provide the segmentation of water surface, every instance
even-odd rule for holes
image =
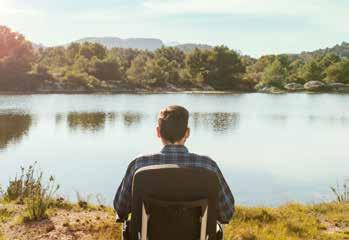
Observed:
[[[241,204],[276,205],[289,201],[318,202],[332,198],[329,187],[349,176],[349,151],[348,147],[349,125],[349,95],[313,94],[293,94],[277,95],[255,94],[155,94],[143,95],[121,94],[115,95],[0,95],[0,183],[5,186],[9,179],[17,174],[20,166],[27,166],[36,161],[46,174],[53,174],[62,187],[60,193],[75,201],[75,191],[79,191],[83,196],[101,194],[109,204],[129,162],[139,154],[155,152],[161,150],[161,145],[155,134],[157,112],[166,105],[179,104],[188,108],[191,113],[190,121],[191,135],[187,145],[190,151],[211,156],[219,165],[236,197],[237,202]]]

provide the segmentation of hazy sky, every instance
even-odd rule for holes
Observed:
[[[343,41],[349,41],[349,0],[185,0],[62,0],[58,1],[42,0],[0,0],[0,25],[6,25],[24,34],[29,40],[49,46],[66,43],[86,36],[117,36],[122,38],[135,37],[143,37],[160,38],[166,42],[175,41],[183,43],[191,42],[212,44],[213,45],[224,44],[232,48],[254,56],[259,56],[264,54],[297,52],[332,46]]]

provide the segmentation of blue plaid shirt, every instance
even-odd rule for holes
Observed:
[[[130,163],[123,179],[117,191],[114,201],[114,207],[119,218],[126,219],[131,210],[132,194],[132,183],[135,172],[140,168],[152,165],[171,164],[175,164],[181,167],[186,167],[203,168],[212,171],[216,173],[220,183],[219,202],[219,221],[227,224],[232,217],[234,212],[234,198],[217,164],[210,157],[190,153],[186,147],[182,145],[166,145],[159,154],[147,155],[139,157]]]

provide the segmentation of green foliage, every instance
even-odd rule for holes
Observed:
[[[28,74],[31,68],[31,65],[34,60],[34,55],[32,47],[30,43],[26,41],[23,35],[13,32],[9,28],[0,25],[0,86],[0,90],[19,90],[21,91],[29,89],[32,80]]]
[[[171,66],[167,66],[170,64],[169,63],[165,58],[162,58],[158,59],[153,59],[149,61],[146,62],[144,69],[144,73],[143,77],[146,84],[153,85],[163,85],[170,80],[170,75],[172,78],[171,80],[174,80],[175,76],[174,75],[179,73],[174,68],[176,67],[171,68]],[[178,75],[177,75],[176,78],[180,76]],[[172,75],[170,73],[171,71]]]
[[[185,65],[184,61],[185,59],[185,53],[179,49],[174,47],[163,47],[155,51],[155,58],[163,58],[167,60],[169,62],[174,62],[179,65],[178,66],[179,68],[183,68]]]
[[[249,90],[273,86],[281,88],[288,83],[297,83],[304,84],[310,81],[324,81],[328,83],[349,83],[348,64],[349,43],[343,43],[332,48],[317,51],[313,53],[268,55],[256,59],[246,56],[242,56],[236,52],[224,46],[218,46],[214,48],[204,47],[185,52],[176,47],[163,47],[153,52],[133,49],[124,49],[118,48],[108,49],[97,43],[73,43],[66,47],[41,48],[34,52],[31,45],[21,34],[12,32],[9,28],[0,25],[0,91],[27,91],[44,90],[73,91],[118,90],[151,89],[155,87],[161,87],[166,88],[172,86],[184,89],[189,87],[202,88],[209,86],[217,90]]]
[[[79,55],[84,57],[90,60],[91,59],[94,57],[96,57],[99,59],[103,59],[107,56],[107,52],[106,48],[99,44],[95,43],[93,43],[85,42],[80,46]]]
[[[32,192],[32,189],[36,189],[41,188],[41,182],[36,181],[34,177],[35,166],[28,166],[30,167],[26,170],[25,168],[21,167],[21,172],[20,177],[16,176],[14,180],[10,180],[9,185],[7,189],[4,194],[4,199],[7,201],[16,201],[20,203],[23,203],[25,199],[29,197],[31,192]]]
[[[343,60],[341,61],[331,65],[325,70],[326,76],[325,81],[329,83],[335,83],[333,82],[342,83],[349,83],[349,60]]]
[[[208,74],[210,69],[210,65],[209,58],[211,51],[205,50],[196,49],[186,57],[186,63],[188,71],[191,76],[193,81],[197,83],[206,82],[208,82]]]
[[[268,85],[279,87],[283,87],[283,86],[285,83],[287,75],[287,71],[280,61],[277,58],[272,64],[267,66],[264,71],[262,79],[262,83]]]
[[[304,65],[304,60],[300,59],[297,59],[295,60],[289,64],[288,69],[288,73],[289,73],[287,77],[287,82],[292,83],[297,83],[304,84],[305,82],[301,75],[301,71]]]
[[[342,58],[349,58],[349,43],[347,42],[343,42],[340,44],[338,44],[331,48],[321,49],[315,51],[310,53],[308,52],[302,53],[301,56],[304,57],[309,57],[311,58],[315,56],[319,56],[324,55],[327,53],[331,54],[336,55]]]
[[[56,185],[53,177],[51,176],[49,179],[49,183],[45,186],[43,186],[42,179],[42,173],[40,173],[36,180],[37,184],[38,183],[36,188],[31,188],[31,191],[29,195],[25,200],[25,213],[23,217],[23,221],[25,222],[42,220],[48,217],[47,212],[53,201],[54,196],[59,189],[59,185]]]
[[[15,201],[21,204],[25,203],[25,213],[23,216],[23,221],[34,221],[43,219],[47,217],[47,211],[51,204],[58,189],[59,189],[59,185],[55,184],[54,178],[51,176],[46,184],[43,181],[43,173],[36,170],[36,164],[30,166],[26,169],[22,167],[20,177],[16,177],[14,180],[10,180],[9,185],[7,189],[4,194],[4,199],[8,202]]]
[[[321,81],[323,78],[323,70],[316,60],[314,59],[305,64],[302,70],[301,75],[302,79],[306,82],[311,81]]]
[[[242,75],[245,71],[245,69],[238,54],[234,51],[230,50],[224,46],[220,46],[214,48],[208,59],[210,65],[208,74],[207,79],[208,83],[213,87],[218,90],[226,90],[233,89],[238,86],[238,82],[242,80]]]
[[[131,64],[130,68],[128,69],[126,74],[127,76],[128,82],[135,85],[140,85],[145,81],[144,77],[146,64],[148,61],[148,56],[144,54],[140,54],[136,57],[135,57]]]
[[[341,60],[339,56],[334,54],[327,53],[327,54],[323,56],[320,62],[320,65],[321,69],[325,69],[334,64],[340,61]]]
[[[72,70],[67,72],[66,73],[63,79],[64,83],[67,88],[72,90],[82,88],[87,90],[100,89],[105,89],[108,87],[105,82],[99,80],[93,76],[90,75],[85,72],[81,72]]]
[[[89,70],[89,74],[90,74],[98,79],[107,81],[114,80],[120,80],[122,79],[122,75],[121,73],[119,64],[117,60],[110,57],[104,58],[106,59],[101,60],[96,57],[93,57],[91,63],[91,67]]]

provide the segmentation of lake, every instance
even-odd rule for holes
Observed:
[[[47,176],[52,174],[61,186],[60,193],[74,202],[76,190],[85,197],[100,194],[109,205],[129,163],[135,157],[140,154],[160,151],[161,145],[155,134],[155,130],[157,114],[160,109],[171,104],[184,105],[191,113],[190,122],[191,136],[187,144],[190,151],[211,156],[219,165],[236,198],[237,204],[256,205],[277,205],[291,201],[310,203],[334,199],[329,188],[349,177],[349,95],[321,94],[302,94],[271,95],[263,94],[129,94],[107,95],[0,95],[0,182],[4,187],[20,170],[20,166],[28,166],[36,161]]]

